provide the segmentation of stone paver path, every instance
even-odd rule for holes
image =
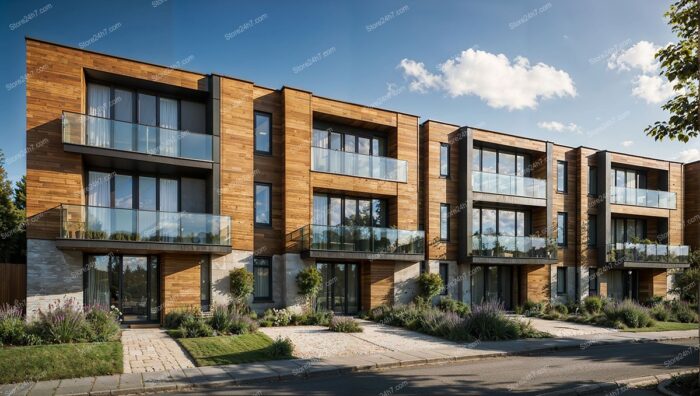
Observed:
[[[607,334],[616,333],[619,331],[615,329],[576,323],[572,322],[557,320],[548,320],[529,317],[525,317],[521,315],[513,315],[513,317],[526,322],[529,321],[536,330],[545,332],[550,334],[554,337],[572,337],[586,335]]]
[[[344,357],[365,355],[396,351],[424,350],[457,346],[457,344],[437,338],[397,327],[389,326],[369,321],[359,320],[364,330],[362,333],[335,333],[322,326],[296,326],[263,328],[259,330],[273,339],[279,337],[291,339],[294,345],[294,356],[301,358],[322,358],[332,356]]]
[[[124,373],[140,373],[179,369],[191,368],[196,367],[177,342],[173,339],[162,329],[123,329],[121,338],[123,349]]]

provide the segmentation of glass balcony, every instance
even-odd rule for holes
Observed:
[[[519,196],[533,198],[546,198],[546,193],[547,185],[546,180],[520,176],[474,171],[472,173],[472,181],[473,191],[478,192],[508,195]]]
[[[312,170],[315,171],[344,175],[377,179],[398,182],[407,182],[407,162],[405,161],[386,157],[374,156],[317,147],[312,147]]]
[[[302,229],[302,246],[304,250],[316,250],[346,252],[360,252],[382,254],[425,254],[425,237],[423,231],[400,230],[391,228],[387,228],[352,226],[342,226],[308,225]]]
[[[556,259],[557,255],[557,248],[553,241],[548,241],[545,237],[522,236],[482,235],[473,235],[472,240],[473,244],[472,249],[472,255],[482,257],[526,258]]]
[[[60,236],[64,239],[121,241],[190,244],[215,245],[230,245],[230,217],[207,214],[176,212],[166,212],[63,204],[60,209],[61,219]]]
[[[611,203],[616,204],[631,205],[667,209],[676,209],[676,193],[666,191],[652,190],[613,186],[611,189]]]
[[[62,118],[63,139],[64,143],[119,150],[171,157],[199,160],[212,161],[213,139],[212,135],[170,129],[133,123],[74,113],[64,112]]]
[[[689,263],[690,246],[680,245],[647,244],[635,243],[616,243],[607,245],[607,262],[645,262],[668,263]]]

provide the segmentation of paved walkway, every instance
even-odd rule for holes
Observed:
[[[511,315],[512,317],[525,322],[529,321],[536,330],[548,333],[555,337],[572,337],[584,335],[603,334],[616,333],[620,330],[615,329],[576,323],[567,321],[555,320],[548,320],[537,318],[527,317],[520,315]]]
[[[188,356],[175,340],[172,339],[164,330],[158,329],[126,329],[122,331],[121,341],[123,348],[123,352],[124,374],[137,373],[154,372],[175,369],[183,369],[195,367],[194,363],[190,360]]]
[[[440,347],[402,351],[393,351],[367,355],[285,360],[233,365],[178,369],[156,372],[137,373],[7,385],[0,386],[0,395],[57,395],[62,394],[84,395],[135,394],[219,386],[255,382],[265,382],[319,375],[333,375],[353,371],[363,371],[387,368],[483,359],[483,358],[540,353],[552,350],[578,348],[585,349],[593,345],[639,342],[649,342],[696,338],[698,330],[639,333],[616,333],[585,335],[565,338],[519,340],[495,342],[476,342],[468,344],[451,343]]]

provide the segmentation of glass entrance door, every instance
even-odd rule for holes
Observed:
[[[317,310],[330,310],[338,314],[352,314],[358,312],[359,308],[359,268],[358,264],[350,263],[317,263],[317,268],[321,273],[323,277],[322,289],[317,301]]]
[[[503,303],[505,309],[510,310],[514,306],[513,291],[513,287],[517,282],[517,269],[510,266],[495,265],[491,266],[475,266],[472,272],[471,279],[471,288],[472,304],[478,304],[487,301],[496,300]]]
[[[125,321],[143,321],[147,320],[148,292],[148,272],[147,257],[133,256],[124,256],[122,266],[123,286],[122,311]]]

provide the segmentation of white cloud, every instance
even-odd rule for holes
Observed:
[[[626,140],[621,143],[623,147],[629,147],[633,145],[635,143],[631,140]]]
[[[674,96],[676,93],[671,83],[659,76],[655,76],[639,75],[634,81],[635,86],[632,92],[633,96],[643,99],[648,103],[655,104],[660,103]]]
[[[651,73],[658,70],[659,64],[655,58],[655,54],[661,47],[647,41],[641,41],[628,49],[619,51],[611,55],[608,61],[608,69],[616,69],[620,71],[628,71],[634,69],[638,69],[645,73]]]
[[[437,74],[427,71],[424,64],[410,59],[403,59],[398,66],[411,81],[409,87],[412,91],[425,92],[431,89],[444,91],[452,97],[471,95],[477,95],[490,106],[496,108],[506,108],[510,110],[528,108],[535,109],[541,100],[556,97],[575,97],[577,93],[572,80],[568,73],[543,63],[531,65],[525,57],[516,57],[512,62],[503,54],[494,54],[480,50],[468,49],[456,57],[441,64]]]
[[[581,129],[577,124],[571,123],[566,124],[556,121],[543,121],[537,123],[537,127],[551,131],[562,132],[567,132],[582,133]]]
[[[700,149],[694,148],[691,149],[680,151],[680,155],[675,159],[678,161],[686,163],[695,161],[700,160]]]

